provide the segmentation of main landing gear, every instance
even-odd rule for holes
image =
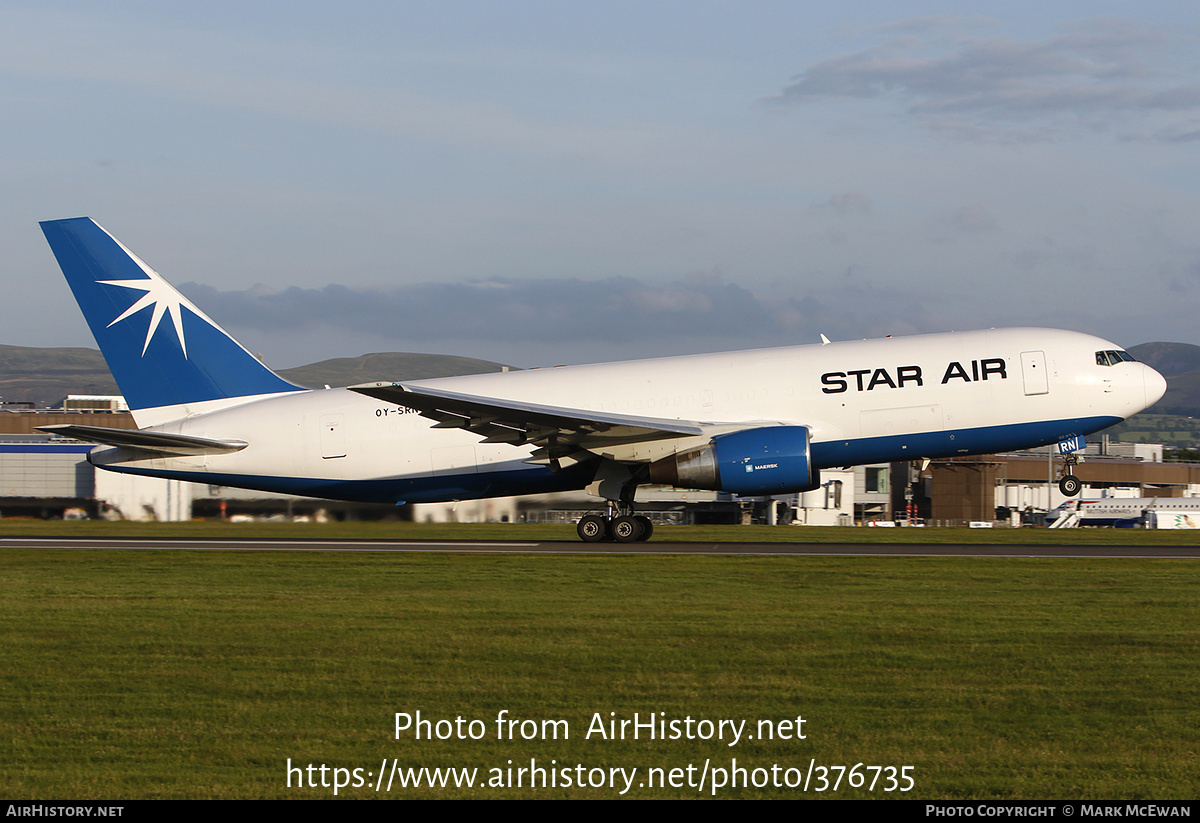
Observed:
[[[653,524],[647,516],[634,514],[632,504],[624,504],[609,500],[607,504],[607,511],[606,515],[590,514],[580,519],[577,526],[577,533],[582,541],[592,543],[609,540],[621,543],[643,542],[649,539],[653,532]]]
[[[1072,473],[1073,467],[1078,464],[1078,456],[1074,454],[1068,454],[1063,456],[1064,464],[1064,473],[1059,481],[1060,492],[1065,496],[1072,497],[1078,494],[1082,488],[1082,484],[1078,477]]]

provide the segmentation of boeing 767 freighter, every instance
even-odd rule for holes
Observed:
[[[822,468],[995,452],[1058,443],[1077,449],[1083,438],[1153,405],[1165,392],[1165,378],[1112,343],[1087,334],[1049,329],[1009,328],[821,344],[311,390],[278,377],[120,242],[88,217],[44,222],[43,230],[140,429],[136,431],[69,425],[43,429],[102,444],[88,456],[93,465],[112,471],[334,499],[401,503],[446,501],[584,489],[608,503],[607,514],[583,517],[577,529],[583,541],[648,539],[651,522],[634,510],[639,485],[658,484],[755,496],[782,495],[815,488]],[[1063,490],[1078,490],[1078,481],[1067,473]]]

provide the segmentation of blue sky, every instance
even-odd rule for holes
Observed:
[[[371,351],[442,351],[529,366],[751,347],[990,326],[1041,325],[1090,331],[1128,346],[1153,340],[1200,341],[1200,17],[1191,3],[1071,3],[940,4],[914,3],[675,2],[215,3],[9,3],[0,6],[1,270],[8,298],[0,304],[0,344],[93,345],[35,223],[44,219],[91,215],[276,368]]]

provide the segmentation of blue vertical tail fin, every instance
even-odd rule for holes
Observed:
[[[275,374],[115,238],[88,217],[44,222],[40,225],[120,389],[132,411],[155,409],[303,390]]]

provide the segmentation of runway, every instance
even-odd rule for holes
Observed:
[[[867,544],[801,543],[685,543],[657,542],[628,544],[606,543],[587,544],[574,541],[396,541],[163,539],[159,538],[54,538],[0,537],[0,549],[184,551],[400,553],[595,555],[696,555],[898,557],[1049,558],[1121,558],[1200,559],[1200,546],[1094,545]]]

